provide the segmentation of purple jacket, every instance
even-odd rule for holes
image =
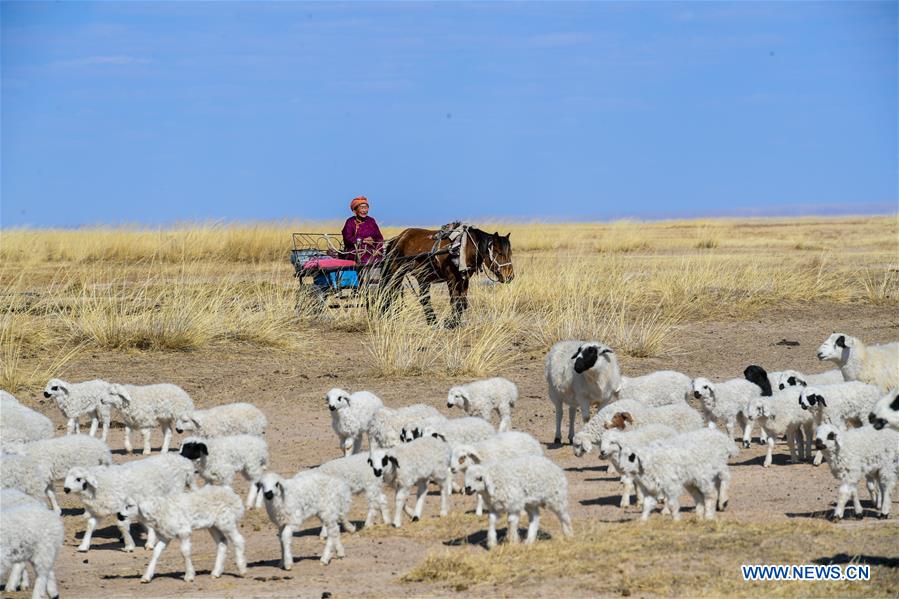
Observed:
[[[357,217],[353,216],[346,220],[342,233],[346,252],[352,254],[352,259],[362,264],[381,260],[379,254],[383,246],[384,238],[374,218],[369,216],[360,221]],[[365,245],[362,240],[367,237],[371,237],[374,243]]]

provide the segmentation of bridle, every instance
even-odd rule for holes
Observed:
[[[486,243],[486,250],[487,248],[486,258],[489,258],[490,262],[484,270],[486,278],[494,283],[499,282],[499,278],[494,278],[490,273],[495,273],[505,266],[510,266],[513,264],[511,260],[504,262],[498,262],[494,252],[494,239],[492,235]],[[475,247],[476,255],[481,255],[479,244],[473,239],[470,230],[465,232],[466,234]],[[481,265],[482,267],[486,264],[486,259]]]

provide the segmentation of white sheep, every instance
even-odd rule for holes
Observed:
[[[490,422],[478,417],[464,417],[452,419],[429,419],[411,427],[404,427],[401,433],[401,440],[408,442],[420,437],[438,434],[451,445],[461,443],[475,443],[494,436],[496,431]]]
[[[51,482],[46,492],[52,508],[57,514],[61,514],[61,509],[56,499],[52,481],[63,480],[70,469],[76,467],[82,467],[87,468],[95,466],[112,464],[111,452],[104,441],[85,435],[78,434],[69,436],[40,440],[25,444],[17,444],[11,449],[18,455],[30,456],[35,460],[46,465],[49,470]]]
[[[894,430],[899,431],[899,391],[893,390],[880,398],[868,416],[869,422],[878,430],[888,426]]]
[[[602,436],[599,447],[599,454],[602,459],[608,459],[619,472],[623,471],[620,461],[620,452],[622,447],[639,447],[655,441],[677,435],[678,431],[668,426],[660,424],[648,424],[629,431],[614,429],[606,431]],[[630,498],[634,491],[634,485],[632,476],[624,474],[621,478],[624,488],[619,507],[624,508],[630,505]],[[642,492],[638,492],[638,505],[642,504]]]
[[[358,391],[351,394],[347,391],[339,388],[332,388],[326,395],[326,402],[331,413],[332,427],[338,437],[341,448],[345,455],[355,454],[360,452],[362,448],[363,435],[367,432],[375,414],[383,405],[382,400],[373,393],[366,391]]]
[[[824,424],[817,428],[815,439],[815,446],[824,453],[832,473],[840,483],[837,500],[832,519],[842,519],[846,502],[852,497],[856,517],[861,518],[863,513],[858,496],[857,484],[863,477],[875,481],[877,492],[875,496],[876,507],[880,510],[879,518],[889,518],[891,503],[891,494],[899,474],[899,433],[892,430],[877,430],[870,426],[842,431],[829,424]]]
[[[289,479],[285,479],[273,472],[267,472],[257,484],[264,497],[266,509],[270,520],[279,527],[279,538],[282,550],[282,568],[289,571],[293,566],[292,547],[293,531],[310,517],[317,517],[327,531],[327,541],[320,561],[327,566],[332,557],[332,552],[336,550],[337,557],[345,557],[345,551],[340,539],[340,525],[352,532],[355,528],[347,518],[352,499],[352,493],[346,482],[313,469],[300,473]]]
[[[54,565],[64,540],[64,530],[61,518],[55,513],[36,503],[24,503],[14,507],[0,509],[0,580],[9,569],[11,574],[7,581],[6,591],[12,591],[17,585],[18,576],[25,562],[31,563],[36,576],[32,599],[43,599],[45,595],[54,599],[59,596],[54,571]]]
[[[892,388],[899,388],[899,341],[881,345],[867,345],[859,339],[842,333],[833,333],[818,349],[817,356],[819,360],[834,362],[840,369],[846,382],[856,380],[875,385],[885,392]]]
[[[194,462],[196,471],[206,482],[216,485],[230,486],[236,473],[240,472],[249,483],[249,489],[246,501],[246,508],[262,507],[262,498],[257,492],[256,482],[260,480],[265,471],[269,457],[268,447],[265,440],[255,435],[232,435],[212,438],[188,437],[181,442],[180,455]]]
[[[806,386],[800,389],[799,400],[801,408],[811,410],[815,416],[815,425],[831,424],[840,428],[857,427],[866,423],[868,415],[881,396],[881,392],[876,386],[858,381],[847,381],[838,384]]]
[[[799,397],[802,387],[788,387],[770,397],[759,397],[751,399],[748,405],[746,414],[751,428],[752,423],[758,423],[767,435],[767,454],[762,466],[768,467],[772,464],[774,440],[781,436],[786,436],[790,452],[791,463],[796,463],[801,459],[810,458],[814,426],[813,414],[803,409],[799,403]],[[796,448],[798,442],[798,459]]]
[[[19,455],[4,453],[0,455],[0,485],[4,488],[16,489],[30,496],[36,500],[48,499],[53,492],[52,487],[53,478],[49,464],[42,461],[37,456],[27,455]]]
[[[365,454],[354,454],[345,457],[332,460],[318,466],[317,470],[324,474],[340,479],[347,483],[353,495],[363,494],[367,500],[368,510],[363,527],[370,527],[373,523],[375,517],[379,511],[384,523],[390,522],[390,514],[381,479],[375,476],[368,462],[369,455]]]
[[[157,538],[152,557],[140,582],[148,583],[152,580],[159,557],[170,542],[177,538],[180,542],[180,549],[185,561],[184,581],[189,582],[195,580],[195,571],[191,558],[191,533],[195,530],[208,529],[217,547],[215,563],[211,573],[212,578],[219,578],[223,572],[228,542],[234,546],[236,564],[240,575],[245,575],[247,567],[244,552],[244,539],[237,527],[244,514],[244,507],[240,498],[229,486],[208,485],[190,492],[179,493],[163,497],[149,497],[137,501],[129,497],[124,508],[118,514],[119,520],[128,520],[135,517],[156,532]]]
[[[455,444],[451,445],[451,454],[450,465],[451,473],[465,472],[470,465],[479,464],[529,455],[542,456],[543,452],[541,444],[533,437],[527,433],[515,431],[506,431],[478,442],[470,444],[466,443]],[[483,497],[479,493],[476,509],[476,515],[481,516],[483,512]]]
[[[194,405],[189,395],[179,386],[172,384],[132,385],[110,384],[102,401],[106,405],[117,408],[121,414],[124,425],[124,447],[129,453],[133,451],[130,436],[132,429],[140,430],[143,440],[143,455],[151,453],[150,439],[154,428],[162,427],[164,436],[161,453],[168,451],[172,437],[175,423],[182,414],[193,411]]]
[[[611,348],[599,342],[569,341],[561,341],[552,346],[546,357],[545,370],[549,398],[555,408],[555,432],[554,443],[561,443],[561,425],[563,404],[569,405],[569,443],[574,441],[574,422],[578,408],[585,424],[589,421],[591,406],[595,404],[602,406],[613,399],[621,385],[619,368],[616,356]]]
[[[460,406],[468,415],[478,417],[490,422],[492,413],[495,412],[501,417],[497,431],[502,432],[510,430],[512,426],[512,411],[516,404],[518,397],[518,390],[516,384],[499,376],[452,387],[448,392],[447,407]]]
[[[675,371],[666,370],[653,372],[646,375],[635,377],[621,376],[620,386],[617,394],[619,399],[630,399],[639,401],[650,406],[658,406],[682,403],[691,391],[691,379],[685,374]]]
[[[773,389],[782,390],[789,386],[826,385],[839,383],[845,380],[840,369],[834,369],[815,374],[805,374],[795,370],[787,370],[768,373],[772,383]]]
[[[664,498],[674,520],[680,520],[679,497],[686,491],[694,498],[697,518],[714,519],[716,508],[724,511],[728,502],[727,489],[730,478],[727,459],[736,456],[738,452],[733,440],[717,429],[703,428],[635,447],[623,446],[620,450],[619,462],[624,473],[633,477],[642,490],[644,498],[641,520],[646,521],[659,499]]]
[[[402,429],[407,426],[411,427],[426,419],[444,418],[434,407],[423,404],[413,404],[397,409],[393,409],[383,406],[377,410],[371,420],[368,431],[371,448],[379,448],[384,449],[394,447],[400,443]]]
[[[233,403],[216,406],[206,409],[190,411],[181,415],[175,424],[175,428],[178,433],[193,431],[195,435],[207,438],[241,434],[263,435],[267,424],[267,420],[263,412],[253,405],[248,403]]]
[[[413,522],[420,520],[429,482],[434,482],[440,486],[441,492],[440,516],[446,516],[449,508],[449,498],[451,490],[450,467],[450,446],[440,439],[428,436],[388,449],[371,449],[369,457],[369,463],[375,475],[396,490],[394,520],[393,525],[398,528],[402,526],[402,515],[406,500],[412,489],[416,488],[416,504],[412,518]]]
[[[561,468],[545,457],[531,455],[469,466],[465,474],[465,492],[470,495],[477,493],[483,496],[488,512],[488,524],[487,543],[489,549],[497,545],[496,523],[500,515],[506,514],[508,519],[507,536],[510,543],[519,543],[518,523],[521,511],[527,512],[529,523],[525,543],[530,544],[535,541],[539,530],[540,508],[545,506],[559,518],[564,536],[572,536],[571,519],[568,510],[568,482]]]
[[[748,448],[752,433],[745,414],[750,399],[761,396],[762,391],[758,385],[745,379],[732,379],[719,383],[715,383],[705,378],[699,377],[692,381],[692,395],[701,402],[706,423],[713,424],[723,422],[728,435],[733,439],[735,426],[739,425],[743,434],[743,446]]]
[[[0,440],[3,444],[21,442],[27,442],[52,438],[55,433],[55,427],[50,419],[40,413],[18,403],[11,395],[7,394],[9,398],[5,398],[0,406]]]
[[[79,493],[84,504],[87,527],[77,551],[84,552],[89,551],[92,535],[99,519],[117,514],[129,497],[138,501],[144,498],[168,495],[183,491],[186,486],[194,487],[194,466],[190,460],[174,454],[161,454],[119,465],[101,466],[90,468],[72,468],[65,477],[64,489],[66,493]],[[123,551],[133,551],[135,545],[129,529],[129,522],[117,521],[117,526],[122,535],[124,545]],[[155,536],[150,528],[146,545],[148,549],[153,546]]]
[[[16,489],[8,488],[3,488],[0,492],[0,510],[7,510],[20,505],[34,505],[42,507],[41,502],[27,494]],[[26,562],[21,561],[13,563],[5,587],[6,592],[12,592],[16,590],[26,590],[29,586],[29,579],[27,570],[25,568]]]
[[[57,406],[67,419],[67,434],[80,433],[80,427],[79,418],[85,415],[90,415],[91,421],[90,436],[94,436],[98,428],[98,422],[102,420],[102,430],[101,439],[106,441],[110,422],[110,408],[101,401],[106,394],[108,383],[99,379],[77,383],[71,383],[53,378],[46,384],[43,394],[46,399],[53,398]]]

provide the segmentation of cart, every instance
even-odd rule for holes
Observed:
[[[381,265],[384,255],[383,244],[368,263],[362,264],[359,260],[359,252],[352,252],[345,249],[341,235],[329,233],[293,233],[290,260],[294,267],[300,294],[312,302],[313,309],[322,310],[326,307],[347,307],[358,305],[360,299],[372,296],[381,280]]]

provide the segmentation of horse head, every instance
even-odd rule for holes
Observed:
[[[492,235],[488,235],[486,245],[487,249],[485,263],[487,267],[497,278],[500,283],[506,283],[511,282],[514,278],[514,272],[512,260],[512,249],[510,241],[510,234],[502,236],[496,231]]]

